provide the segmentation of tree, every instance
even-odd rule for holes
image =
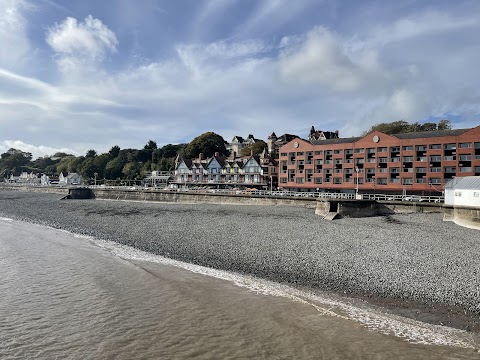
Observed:
[[[85,156],[87,158],[95,158],[97,156],[97,152],[95,150],[91,149],[89,150],[88,150]]]
[[[261,141],[257,141],[251,145],[248,146],[243,148],[240,152],[240,156],[249,156],[252,150],[254,155],[257,155],[263,152],[263,150],[267,148],[268,146],[264,141],[260,140]]]
[[[0,170],[5,171],[12,172],[16,174],[21,173],[21,168],[30,164],[32,158],[32,154],[27,152],[22,151],[17,149],[11,148],[5,153],[1,154],[0,159]]]
[[[116,158],[119,154],[120,150],[120,147],[116,145],[114,146],[109,150],[109,154],[112,158]]]
[[[213,132],[207,132],[195,138],[186,146],[185,151],[185,156],[188,158],[193,158],[197,157],[201,152],[206,157],[211,157],[217,152],[222,156],[228,156],[229,152],[226,148],[224,139],[219,135]]]
[[[363,135],[365,135],[372,132],[377,131],[387,134],[392,134],[410,132],[411,128],[411,126],[408,122],[401,120],[402,121],[397,121],[389,123],[380,123],[372,126],[370,129],[363,133]]]
[[[368,130],[363,133],[363,136],[374,131],[378,131],[389,135],[393,134],[413,132],[433,131],[440,130],[450,130],[452,127],[450,120],[442,120],[437,124],[431,122],[427,122],[423,124],[417,122],[411,124],[402,120],[389,123],[381,123],[374,125]]]
[[[155,141],[151,140],[150,139],[144,147],[145,150],[153,150],[157,149],[157,143]]]
[[[440,120],[438,124],[438,130],[450,130],[452,129],[452,125],[450,120],[444,119],[442,120]]]

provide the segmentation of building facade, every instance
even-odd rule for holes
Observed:
[[[309,141],[301,139],[295,139],[280,148],[279,165],[279,187],[295,191],[328,191],[351,192],[395,192],[441,193],[446,182],[457,176],[469,176],[480,175],[480,126],[470,129],[464,129],[387,135],[379,132],[374,132],[362,137],[325,139]]]
[[[182,187],[203,186],[221,188],[232,186],[263,188],[269,188],[277,185],[278,180],[277,175],[278,163],[270,157],[265,149],[261,155],[251,155],[247,157],[226,159],[222,157],[217,153],[212,158],[204,159],[200,155],[198,159],[187,159],[177,158],[173,183]]]

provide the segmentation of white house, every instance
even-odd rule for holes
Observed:
[[[445,206],[466,207],[471,207],[480,208],[480,176],[467,176],[465,177],[456,177],[449,181],[445,186]]]
[[[83,180],[81,176],[77,173],[70,173],[66,176],[63,175],[63,173],[60,173],[58,184],[61,185],[81,185],[83,182]]]

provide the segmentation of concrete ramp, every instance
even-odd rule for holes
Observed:
[[[333,220],[339,216],[338,212],[329,212],[324,218],[324,220],[329,220],[329,221]]]

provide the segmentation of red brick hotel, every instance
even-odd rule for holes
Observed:
[[[378,192],[399,193],[405,191],[412,193],[424,194],[441,192],[445,183],[455,176],[465,176],[480,175],[480,125],[474,128],[388,135],[380,132],[373,132],[363,137],[341,138],[308,141],[298,138],[291,141],[280,148],[279,165],[279,187],[295,191],[330,191],[345,192],[356,191],[358,178],[358,192]]]

